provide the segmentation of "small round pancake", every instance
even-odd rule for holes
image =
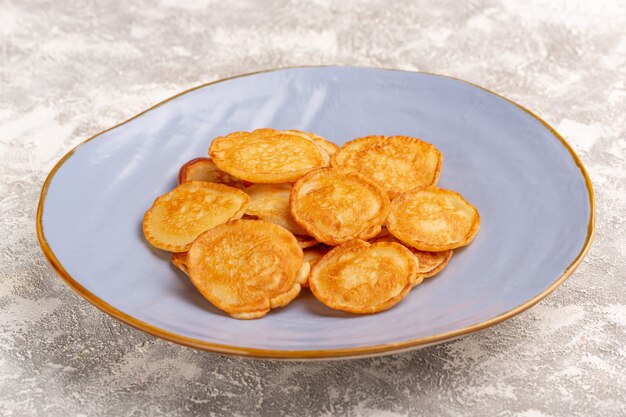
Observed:
[[[459,193],[435,187],[427,187],[413,189],[399,196],[392,201],[390,213],[386,223],[390,233],[407,245],[423,251],[438,252],[465,246],[471,242],[477,233],[480,225],[480,219],[478,211],[462,197]]]
[[[331,160],[332,166],[350,169],[360,172],[374,180],[389,193],[391,198],[416,187],[435,185],[439,179],[442,163],[442,154],[436,147],[422,140],[406,136],[366,136],[346,143],[333,155]]]
[[[181,184],[192,180],[219,183],[241,189],[245,188],[244,182],[223,171],[220,170],[210,158],[200,157],[191,160],[186,163],[180,168],[178,178],[178,183]]]
[[[250,196],[250,200],[246,208],[245,215],[254,216],[259,219],[269,221],[277,224],[285,228],[294,234],[302,236],[308,236],[308,234],[293,218],[290,212],[289,203],[289,199],[292,188],[292,184],[255,184],[243,190]]]
[[[184,252],[189,250],[192,242],[203,232],[230,220],[240,218],[243,214],[249,199],[248,195],[238,189],[221,184],[199,181],[189,181],[180,185],[173,190],[157,198],[151,208],[145,213],[143,221],[143,231],[147,240],[155,247],[172,252]]]
[[[171,262],[184,273],[188,276],[187,261],[187,252],[174,252],[176,253],[172,253]]]
[[[449,250],[438,252],[434,252],[422,251],[411,247],[407,248],[412,252],[417,259],[418,263],[417,276],[418,282],[414,283],[414,286],[420,283],[425,278],[431,277],[442,271],[447,265],[453,254],[453,250]],[[390,235],[388,236],[377,237],[370,241],[371,243],[382,242],[380,241],[403,243],[396,238]]]
[[[325,245],[320,245],[316,247],[308,248],[303,250],[304,254],[304,261],[309,264],[311,268],[325,255],[329,252],[331,248]],[[301,284],[302,287],[308,287],[308,281],[309,273],[306,278]]]
[[[301,271],[303,264],[303,254],[293,235],[285,229],[273,223],[260,220],[236,220],[209,230],[196,239],[189,250],[187,264],[191,281],[205,298],[218,308],[235,318],[248,319],[261,317],[272,309],[286,305],[296,297],[300,291],[300,285],[296,280],[298,273],[303,276],[306,272],[306,268]]]
[[[338,245],[353,239],[369,239],[381,232],[381,226],[385,221],[389,211],[390,202],[386,192],[373,181],[356,172],[335,168],[321,168],[311,172],[295,183],[290,199],[290,207],[293,217],[308,233],[319,241],[331,245]]]
[[[311,170],[316,168],[330,165],[330,155],[312,139],[305,134],[271,129],[259,129],[252,132],[237,132],[214,139],[209,148],[209,153],[212,159],[220,169],[238,178],[254,183],[277,183],[294,182]]]
[[[309,276],[309,287],[316,298],[328,307],[357,314],[366,314],[379,312],[390,308],[404,298],[411,288],[417,271],[417,262],[412,253],[403,245],[392,242],[381,242],[372,244],[359,240],[353,240],[333,249],[314,265]]]

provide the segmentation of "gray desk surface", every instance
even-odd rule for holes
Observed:
[[[0,1],[0,415],[114,415],[123,416],[260,414],[265,415],[512,415],[527,417],[626,414],[626,116],[626,4],[622,2],[550,1],[498,2],[494,0],[413,2],[299,1],[234,2],[177,0],[122,2]],[[117,322],[74,294],[53,272],[40,252],[35,233],[35,214],[40,188],[51,166],[73,145],[184,89],[219,78],[270,68],[308,64],[343,64],[390,67],[452,75],[488,87],[532,109],[559,130],[574,147],[588,169],[595,186],[598,220],[594,246],[575,274],[552,295],[531,310],[500,325],[450,343],[398,355],[352,361],[293,363],[239,359],[201,352],[156,339]]]

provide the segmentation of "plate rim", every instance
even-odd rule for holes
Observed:
[[[582,162],[569,144],[554,128],[533,112],[512,100],[486,88],[465,80],[451,76],[425,72],[379,67],[340,65],[307,65],[303,66],[290,66],[261,70],[219,79],[190,88],[165,99],[133,116],[84,140],[69,151],[56,163],[45,179],[41,191],[36,214],[36,227],[38,240],[43,253],[58,276],[76,293],[102,311],[126,324],[151,335],[182,345],[215,353],[258,358],[308,360],[314,359],[351,358],[379,355],[409,350],[436,344],[476,332],[504,321],[528,309],[549,295],[574,272],[590,249],[595,232],[595,203],[592,183]],[[589,198],[590,208],[586,239],[580,251],[562,274],[554,280],[548,288],[513,309],[485,321],[448,332],[398,342],[350,348],[315,350],[282,350],[253,348],[213,343],[180,335],[139,320],[117,309],[86,289],[68,273],[56,257],[45,236],[42,220],[46,197],[49,186],[56,173],[79,147],[111,130],[121,126],[177,98],[202,88],[240,78],[291,69],[310,69],[312,68],[347,68],[392,71],[433,76],[451,79],[473,86],[513,104],[541,123],[562,145],[569,153],[584,179]]]

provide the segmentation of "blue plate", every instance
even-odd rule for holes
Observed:
[[[572,273],[590,246],[594,224],[593,194],[589,178],[575,153],[551,127],[523,107],[475,85],[447,77],[420,73],[353,67],[303,67],[256,73],[204,85],[175,96],[117,126],[92,137],[67,154],[54,168],[44,184],[39,205],[37,224],[40,243],[51,264],[68,285],[103,311],[137,328],[175,342],[211,351],[263,357],[310,358],[369,355],[433,344],[485,328],[525,310],[549,294]],[[416,136],[434,144],[445,155],[439,186],[458,191],[481,212],[481,230],[471,245],[456,252],[445,271],[417,287],[396,307],[375,315],[355,316],[327,309],[306,291],[286,308],[275,310],[262,319],[246,321],[233,320],[210,305],[169,261],[169,254],[154,249],[144,240],[141,229],[142,216],[156,198],[174,187],[179,166],[196,156],[205,156],[212,138],[234,131],[247,131],[263,127],[312,131],[340,145],[348,140],[372,134]]]

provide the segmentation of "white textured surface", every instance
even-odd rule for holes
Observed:
[[[493,1],[393,2],[318,1],[212,2],[163,0],[157,7],[139,2],[29,2],[0,0],[0,415],[249,415],[513,415],[527,417],[626,414],[626,221],[626,4],[622,1],[497,2]],[[576,273],[552,295],[528,312],[497,326],[450,343],[399,355],[351,361],[294,363],[238,359],[197,351],[152,338],[113,320],[77,296],[57,278],[38,249],[34,220],[40,187],[55,162],[73,145],[184,89],[220,78],[269,68],[311,64],[344,64],[388,67],[449,74],[488,87],[535,111],[565,136],[584,162],[595,185],[598,220],[595,243]]]

